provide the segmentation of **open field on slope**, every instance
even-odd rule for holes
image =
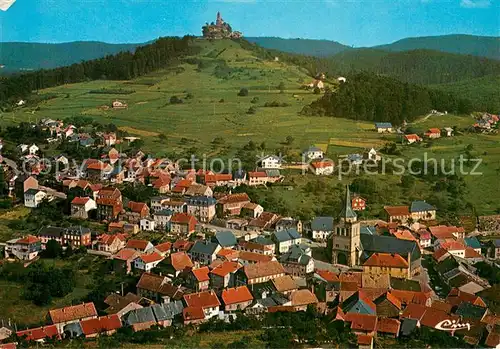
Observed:
[[[324,117],[305,117],[298,114],[302,108],[319,97],[311,92],[300,89],[301,84],[313,80],[300,68],[279,62],[261,60],[232,41],[200,42],[202,52],[176,67],[157,72],[131,81],[95,81],[61,86],[41,91],[44,94],[57,94],[56,98],[41,103],[37,109],[23,108],[1,115],[0,124],[5,125],[15,122],[82,115],[89,116],[103,123],[113,123],[132,135],[142,137],[145,142],[144,150],[155,155],[196,153],[202,155],[229,157],[250,140],[258,144],[265,142],[268,153],[274,152],[288,136],[293,137],[292,151],[298,154],[309,145],[315,144],[326,150],[329,157],[358,152],[371,147],[380,148],[387,142],[401,143],[401,136],[376,133],[371,122]],[[467,197],[481,214],[492,214],[500,207],[500,186],[496,185],[500,166],[499,136],[489,136],[477,134],[466,134],[451,138],[435,140],[430,145],[399,146],[404,158],[422,157],[424,152],[437,158],[450,160],[459,156],[468,144],[473,144],[473,155],[483,158],[482,176],[468,176],[466,180],[469,186]],[[467,127],[473,123],[472,118],[452,115],[432,116],[409,125],[413,130],[420,133],[431,127]],[[306,181],[298,180],[295,192],[276,193],[276,198],[283,198],[293,209],[291,215],[304,208],[314,209],[317,205],[317,197],[304,198],[303,189],[312,178],[311,174]],[[100,107],[118,99],[128,103],[128,110],[104,110]],[[97,94],[88,92],[99,89],[136,91],[130,94]],[[382,183],[397,186],[399,179],[385,176],[374,176]],[[425,198],[433,191],[422,183],[418,192],[419,198]],[[408,198],[395,192],[390,204],[400,203]],[[224,138],[224,146],[217,147],[210,143],[217,137]],[[169,104],[172,95],[184,99],[182,104]],[[282,107],[263,107],[266,102],[287,103]],[[244,98],[237,95],[241,88],[247,88],[250,94]],[[286,87],[282,94],[277,87],[282,81]],[[336,177],[330,177],[326,181],[338,184]],[[254,114],[247,113],[250,107],[257,108]],[[275,195],[273,190],[267,190],[265,195]],[[259,101],[251,102],[257,96]]]

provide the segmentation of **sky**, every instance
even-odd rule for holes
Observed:
[[[164,36],[201,35],[201,26],[206,22],[214,22],[217,11],[221,12],[224,20],[230,23],[233,29],[241,31],[244,36],[272,36],[288,38],[326,39],[357,47],[385,44],[407,37],[453,34],[467,34],[493,36],[500,36],[500,0],[196,0],[16,0],[7,11],[0,11],[0,42],[42,42],[101,41],[113,43],[140,43]]]

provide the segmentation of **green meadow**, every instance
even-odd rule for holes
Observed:
[[[500,159],[499,136],[463,133],[451,138],[442,138],[426,144],[403,146],[401,136],[393,134],[387,135],[376,133],[372,123],[368,122],[328,117],[308,117],[300,115],[301,108],[320,97],[300,87],[313,80],[304,69],[274,60],[265,62],[232,41],[196,41],[202,48],[201,53],[185,60],[178,66],[130,81],[93,81],[50,88],[38,93],[57,96],[34,107],[18,108],[2,115],[0,123],[5,125],[22,121],[35,121],[44,118],[62,118],[81,115],[90,117],[102,123],[112,123],[132,135],[141,137],[145,141],[144,150],[154,155],[195,153],[215,157],[225,157],[233,155],[251,140],[257,144],[266,143],[266,153],[277,152],[287,137],[293,137],[293,142],[287,145],[296,156],[309,145],[316,145],[327,151],[327,155],[333,158],[371,148],[381,149],[387,142],[396,142],[403,158],[422,157],[424,152],[439,159],[451,160],[463,153],[466,146],[472,144],[472,154],[483,160],[479,169],[484,175],[466,177],[468,188],[467,197],[480,214],[491,214],[500,208],[500,186],[495,184],[500,173]],[[289,180],[296,186],[293,192],[280,191],[275,195],[273,190],[263,191],[263,196],[272,196],[289,204],[291,215],[305,209],[323,212],[322,208],[316,210],[318,198],[310,197],[304,189],[310,181],[324,181],[333,188],[340,182],[335,176],[321,180],[310,174],[302,180],[291,173]],[[422,132],[431,127],[457,127],[462,130],[473,124],[472,116],[433,115],[409,125],[417,132]],[[397,189],[400,180],[399,176],[377,175],[376,180],[389,191],[394,189],[394,199],[384,204],[394,204],[409,199]],[[419,182],[415,196],[425,198],[433,190],[424,184]],[[115,110],[108,108],[115,99],[128,104],[128,109]],[[216,146],[211,142],[216,138],[223,138],[224,146]],[[182,99],[182,104],[170,104],[172,95]],[[237,96],[241,88],[248,89],[248,96]],[[264,107],[271,102],[280,103],[280,107]],[[332,91],[337,88],[336,82],[329,82]]]

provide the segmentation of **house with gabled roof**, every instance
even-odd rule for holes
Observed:
[[[210,282],[210,269],[206,266],[198,268],[194,268],[188,271],[186,278],[188,284],[191,288],[197,292],[208,290]]]
[[[217,201],[215,198],[207,196],[192,196],[186,200],[187,208],[187,213],[197,218],[199,222],[204,222],[206,223],[211,221],[215,217],[216,213],[216,205]]]
[[[376,122],[374,125],[377,132],[380,133],[392,133],[393,131],[393,126],[391,123],[387,122]]]
[[[103,234],[98,237],[95,243],[98,251],[107,252],[114,254],[126,246],[126,235],[122,234]]]
[[[388,318],[394,318],[399,317],[402,307],[401,301],[396,297],[389,291],[386,292],[378,297],[373,301],[376,306],[376,312],[378,316],[382,316]]]
[[[267,262],[260,262],[253,264],[246,265],[242,268],[236,273],[236,285],[249,285],[261,283],[266,282],[272,279],[282,276],[286,274],[284,269],[282,265],[277,261],[271,261]]]
[[[300,245],[293,245],[286,253],[282,254],[279,260],[282,265],[287,273],[295,277],[305,277],[310,274],[314,272],[314,260],[311,255],[311,253],[308,254],[306,250]]]
[[[14,257],[20,260],[27,261],[31,261],[38,257],[38,254],[41,252],[42,248],[41,240],[37,237],[30,235],[28,235],[21,238],[18,238],[7,241],[5,248],[5,257],[10,258]]]
[[[367,260],[363,262],[363,272],[367,274],[377,275],[384,274],[389,274],[390,276],[404,278],[410,278],[410,272],[409,263],[407,259],[408,255],[404,257],[398,254],[380,253],[373,253]]]
[[[219,309],[221,304],[217,296],[213,290],[203,292],[184,295],[184,301],[187,306],[183,311],[184,321],[185,324],[190,324],[193,320],[200,321],[210,320],[209,319],[218,315]]]
[[[89,219],[89,211],[97,209],[97,204],[92,198],[88,197],[75,197],[71,202],[71,216],[75,218],[85,219]]]
[[[16,333],[17,337],[22,338],[27,341],[31,341],[39,343],[43,343],[47,338],[52,339],[61,339],[60,333],[61,333],[56,325],[47,325],[47,326],[17,331]],[[11,348],[15,349],[17,345],[13,344],[15,345]]]
[[[190,257],[189,256],[186,252],[174,252],[176,253],[171,253],[169,257],[169,262],[172,267],[174,271],[174,276],[177,276],[182,272],[187,269],[189,269],[193,268],[194,264]]]
[[[404,135],[404,137],[406,144],[411,144],[418,143],[422,142],[422,138],[416,134],[406,134],[408,135]]]
[[[160,275],[145,272],[141,276],[136,286],[138,296],[150,299],[158,303],[170,303],[171,301],[182,300],[185,290],[185,289],[180,286],[176,286],[171,283],[168,277]]]
[[[342,302],[342,309],[344,313],[354,313],[372,315],[376,315],[376,306],[370,298],[361,290],[359,290],[351,296]]]
[[[170,228],[172,233],[177,234],[185,235],[189,235],[195,231],[197,222],[196,218],[192,215],[185,213],[175,213],[170,220]]]
[[[127,241],[126,248],[135,250],[141,253],[146,253],[153,250],[154,249],[154,245],[150,242],[146,240],[132,239],[131,239]]]
[[[224,304],[224,310],[227,312],[242,311],[252,303],[254,298],[251,293],[247,286],[241,286],[237,287],[222,290],[221,298]]]
[[[303,158],[306,162],[310,160],[321,159],[324,157],[324,153],[323,150],[318,147],[314,146],[310,146],[309,148],[303,151],[302,156]]]
[[[154,268],[164,259],[164,257],[155,251],[154,251],[150,253],[144,253],[135,258],[134,263],[134,268],[138,270],[141,270],[147,272],[151,271]]]
[[[441,137],[441,130],[438,128],[429,128],[424,134],[425,137],[431,139],[436,139]]]
[[[291,228],[286,230],[276,231],[272,233],[271,238],[276,244],[276,251],[279,253],[284,253],[288,252],[293,245],[297,245],[301,243],[302,238],[296,229]]]
[[[222,248],[229,248],[233,247],[238,243],[235,236],[234,235],[231,231],[217,231],[213,237],[212,236],[212,241],[219,244]]]
[[[334,228],[334,221],[333,217],[315,217],[311,223],[312,238],[316,241],[323,241],[327,239],[332,233]]]
[[[411,216],[414,221],[422,220],[424,221],[435,220],[436,218],[436,208],[425,201],[413,201],[410,206],[410,210]]]
[[[224,261],[210,271],[210,278],[212,286],[216,289],[221,289],[229,287],[233,287],[235,283],[235,274],[242,266],[238,262],[234,261]]]
[[[222,247],[217,243],[212,242],[208,241],[203,241],[197,240],[191,248],[188,253],[190,257],[193,261],[198,262],[203,265],[209,265],[217,258],[216,254]]]
[[[62,333],[64,326],[68,324],[91,319],[95,319],[98,315],[94,303],[90,302],[71,306],[49,310],[48,315],[50,320],[57,328],[59,333]]]

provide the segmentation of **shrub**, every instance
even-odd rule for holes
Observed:
[[[182,104],[183,102],[183,100],[176,96],[172,96],[170,99],[170,104]]]
[[[253,106],[249,108],[247,112],[247,114],[255,114],[257,110],[254,106]]]
[[[238,94],[238,96],[248,96],[248,93],[249,95],[248,89],[244,88],[241,88]]]

